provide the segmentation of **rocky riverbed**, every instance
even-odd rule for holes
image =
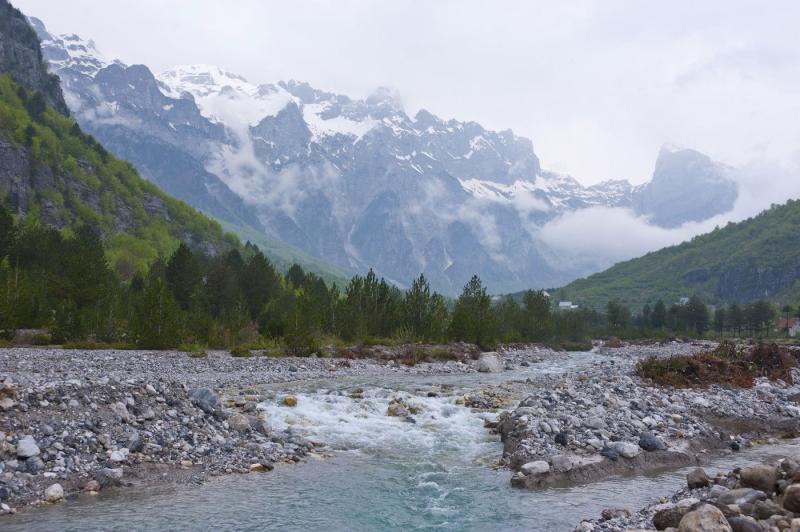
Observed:
[[[635,362],[643,357],[653,355],[664,357],[691,353],[711,348],[714,344],[688,344],[674,343],[662,346],[631,346],[615,349],[601,349],[606,358],[590,369],[566,376],[552,377],[529,383],[529,392],[514,409],[500,415],[495,427],[505,442],[502,463],[513,469],[512,485],[531,489],[580,484],[619,474],[636,474],[660,468],[684,466],[700,462],[716,449],[729,448],[736,450],[769,436],[796,436],[800,423],[800,406],[795,402],[800,386],[758,379],[754,388],[744,389],[715,386],[705,389],[677,389],[656,387],[634,375]]]
[[[153,351],[76,350],[18,348],[0,350],[0,513],[10,513],[19,508],[44,501],[57,502],[77,492],[93,492],[111,487],[160,481],[201,482],[208,477],[228,473],[266,472],[277,462],[296,462],[326,450],[291,432],[291,428],[275,431],[255,406],[265,398],[258,385],[337,376],[360,376],[394,374],[438,374],[478,372],[478,368],[468,355],[461,361],[404,365],[393,360],[249,357],[236,359],[225,352],[212,352],[203,358],[193,358],[183,352]],[[280,398],[283,407],[292,408],[296,401],[290,394]]]
[[[700,467],[688,473],[686,487],[677,492],[633,513],[626,509],[607,509],[599,519],[583,521],[577,528],[575,532],[638,530],[662,530],[690,532],[711,530],[725,532],[800,531],[800,457],[785,457],[776,461],[731,470],[710,475]]]

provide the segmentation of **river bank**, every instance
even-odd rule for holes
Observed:
[[[504,442],[502,463],[513,470],[512,485],[530,489],[568,486],[600,480],[613,475],[634,475],[665,468],[673,468],[701,463],[721,449],[738,450],[773,437],[796,437],[800,428],[800,410],[796,401],[800,386],[759,378],[751,389],[718,386],[680,389],[660,387],[638,377],[634,371],[636,362],[647,356],[667,357],[692,354],[712,348],[715,344],[695,343],[660,346],[628,346],[614,349],[602,348],[604,360],[590,368],[568,376],[546,377],[537,382],[515,408],[500,415],[495,427]]]
[[[701,467],[687,473],[685,487],[634,512],[621,508],[604,510],[601,518],[582,521],[575,530],[579,532],[592,532],[630,530],[718,530],[722,532],[788,530],[795,531],[800,529],[800,457],[795,455],[755,464],[749,463],[733,469],[709,474]]]

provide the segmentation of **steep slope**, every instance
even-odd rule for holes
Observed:
[[[90,225],[98,230],[106,241],[111,260],[118,271],[129,276],[144,262],[172,252],[180,240],[208,254],[214,254],[238,244],[236,238],[225,234],[217,223],[196,212],[189,206],[166,195],[154,185],[140,178],[131,165],[112,156],[92,137],[82,132],[74,121],[56,110],[66,111],[66,107],[38,52],[38,42],[32,29],[26,32],[20,28],[27,23],[21,13],[0,0],[0,50],[14,50],[14,58],[27,57],[25,76],[15,75],[15,63],[4,62],[0,67],[0,192],[3,200],[18,217],[29,216],[57,229],[70,230],[82,225]]]
[[[662,297],[668,304],[681,297],[697,293],[709,302],[745,302],[761,297],[780,302],[797,302],[800,298],[800,201],[789,201],[786,205],[772,207],[753,218],[718,229],[677,246],[669,247],[633,260],[620,263],[605,271],[574,282],[556,292],[557,297],[596,307],[603,305],[610,299],[617,299],[636,308]]]
[[[82,126],[132,162],[150,179],[199,208],[247,234],[259,233],[350,271],[374,270],[402,285],[423,271],[437,289],[453,295],[476,272],[494,292],[558,285],[596,270],[597,261],[571,262],[543,242],[539,235],[542,226],[568,212],[593,207],[623,207],[666,227],[708,217],[731,208],[737,189],[721,165],[708,164],[702,172],[695,171],[695,159],[680,152],[663,151],[657,167],[669,167],[650,185],[635,188],[625,181],[610,181],[586,188],[575,179],[543,170],[530,141],[509,131],[489,131],[477,123],[442,119],[424,110],[409,117],[395,93],[381,88],[363,101],[327,92],[296,81],[257,85],[212,65],[182,66],[153,76],[145,66],[129,66],[102,58],[92,43],[75,36],[52,36],[36,21],[52,70],[64,78],[66,98]],[[694,183],[691,194],[682,194],[687,180]]]

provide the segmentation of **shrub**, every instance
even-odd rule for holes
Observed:
[[[782,347],[774,343],[769,344],[761,343],[752,347],[738,347],[732,342],[723,342],[716,349],[695,354],[663,358],[652,357],[639,361],[635,369],[639,376],[653,381],[657,385],[681,388],[694,387],[706,387],[713,384],[720,384],[746,388],[752,387],[755,378],[760,377],[792,383],[792,368],[797,366],[800,352]]]
[[[185,352],[192,358],[205,358],[208,356],[204,346],[194,343],[179,345],[179,351]]]
[[[231,357],[253,357],[252,351],[248,348],[244,346],[234,346],[230,351]]]

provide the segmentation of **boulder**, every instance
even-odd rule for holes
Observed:
[[[482,353],[480,356],[475,365],[478,372],[485,373],[498,373],[504,371],[504,366],[501,357],[498,353]]]
[[[273,466],[271,464],[256,463],[249,465],[249,472],[267,472],[272,470]]]
[[[788,510],[795,513],[800,513],[800,484],[794,484],[789,486],[788,486],[784,493],[783,503],[783,507]]]
[[[556,455],[551,458],[552,467],[554,471],[559,472],[567,472],[573,469],[575,462],[572,456],[566,455]]]
[[[16,456],[21,459],[26,459],[40,454],[40,450],[36,441],[30,434],[20,439],[17,444],[16,452]]]
[[[665,442],[651,433],[645,432],[640,434],[639,442],[639,446],[644,450],[650,452],[661,450],[665,450],[666,446]]]
[[[726,505],[730,505],[734,504],[739,505],[747,503],[753,504],[757,501],[766,499],[766,494],[762,491],[749,488],[736,488],[738,489],[733,489],[720,495],[717,500],[721,504]]]
[[[642,451],[638,445],[628,442],[613,442],[608,446],[613,449],[621,456],[628,458],[634,458]]]
[[[709,486],[711,482],[706,472],[701,468],[697,468],[687,474],[687,483],[689,489],[697,489]]]
[[[615,449],[611,447],[607,446],[600,451],[600,455],[605,457],[613,461],[617,461],[619,457],[619,452]]]
[[[745,468],[740,471],[740,478],[742,486],[757,489],[769,494],[774,492],[778,479],[777,471],[775,467],[768,465],[757,465]]]
[[[51,485],[45,490],[44,497],[45,501],[52,503],[59,502],[64,499],[64,492],[63,488],[60,484],[56,483]]]
[[[120,485],[123,477],[123,468],[101,468],[95,475],[96,480],[103,489]]]
[[[764,529],[761,526],[756,520],[748,516],[733,516],[728,518],[728,522],[733,532],[763,532]]]
[[[653,525],[658,530],[664,530],[668,528],[677,528],[679,525],[681,520],[688,511],[689,509],[684,507],[674,506],[656,511],[653,517]]]
[[[229,417],[228,420],[229,427],[233,430],[237,432],[246,432],[250,427],[250,422],[247,416],[242,414],[237,413]]]
[[[550,472],[550,465],[545,461],[532,461],[534,462],[529,462],[523,465],[520,469],[526,476],[544,474]]]
[[[749,513],[760,520],[766,520],[775,515],[785,516],[785,510],[771,500],[766,500],[764,501],[758,501],[754,504],[752,512]]]
[[[193,404],[208,414],[217,416],[221,416],[223,413],[223,408],[219,396],[212,390],[208,388],[195,388],[188,391],[188,395]]]
[[[724,515],[719,509],[709,504],[703,504],[696,509],[686,514],[681,520],[678,527],[678,532],[732,532],[732,529]]]

